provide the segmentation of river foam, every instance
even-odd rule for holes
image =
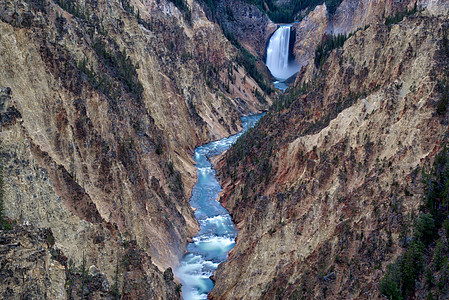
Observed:
[[[175,269],[175,275],[182,285],[182,289],[183,299],[187,300],[206,299],[208,294],[213,288],[214,284],[210,277],[217,268],[219,264],[225,261],[228,253],[235,245],[235,240],[238,232],[227,210],[221,206],[217,199],[221,188],[215,175],[215,171],[212,167],[209,158],[217,155],[228,149],[245,131],[254,126],[263,114],[242,117],[243,130],[237,134],[196,148],[194,157],[196,164],[198,180],[193,189],[190,204],[195,209],[195,215],[200,225],[200,231],[187,246],[188,253],[182,259],[179,267]]]

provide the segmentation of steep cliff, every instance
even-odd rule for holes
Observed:
[[[396,259],[412,236],[411,227],[423,203],[424,188],[421,183],[421,167],[427,170],[446,140],[448,119],[446,90],[442,88],[448,75],[448,36],[449,22],[447,15],[439,17],[426,11],[407,17],[399,24],[385,25],[381,22],[359,31],[345,42],[341,49],[334,50],[319,71],[312,62],[300,74],[295,88],[277,102],[256,127],[227,152],[217,163],[224,188],[220,200],[229,210],[239,229],[236,247],[230,253],[228,261],[219,267],[215,275],[216,285],[211,295],[213,299],[271,299],[380,298],[379,284],[389,264]],[[426,293],[424,285],[416,285],[417,295],[424,297]],[[440,290],[447,288],[443,280]]]
[[[239,115],[263,110],[270,102],[254,81],[236,61],[237,50],[226,39],[216,24],[209,22],[197,2],[190,2],[185,11],[166,1],[118,1],[25,0],[0,2],[0,85],[4,87],[1,98],[8,102],[1,114],[1,151],[4,181],[1,205],[6,216],[19,224],[29,224],[35,227],[52,229],[56,247],[78,267],[85,260],[85,264],[99,269],[111,284],[118,268],[120,288],[125,286],[122,282],[145,280],[142,293],[160,299],[172,298],[177,292],[170,273],[160,281],[164,270],[175,265],[184,252],[186,242],[198,228],[188,201],[195,175],[191,154],[197,145],[237,132],[240,127]],[[130,241],[142,263],[122,264]]]
[[[313,7],[309,7],[310,12],[303,17],[300,22],[293,24],[293,29],[295,33],[295,37],[294,54],[298,63],[302,66],[307,64],[313,59],[315,50],[325,36],[340,35],[348,35],[362,28],[379,23],[383,23],[387,17],[391,17],[408,11],[426,9],[426,12],[433,15],[446,15],[449,9],[447,1],[430,1],[426,0],[418,1],[414,0],[406,1],[380,1],[358,0],[344,0],[335,7],[328,7],[326,3]]]
[[[269,19],[267,15],[262,12],[257,6],[249,4],[243,0],[224,0],[226,1],[218,1],[216,17],[225,31],[230,33],[247,49],[253,54],[261,58],[265,58],[265,53],[267,42],[277,26]]]
[[[361,28],[371,25],[384,22],[385,18],[407,10],[413,10],[416,1],[400,1],[402,2],[382,1],[354,0],[344,0],[330,13],[326,4],[318,5],[298,23],[293,25],[296,34],[295,37],[294,54],[298,63],[302,66],[307,64],[313,59],[315,50],[326,35],[330,36],[339,34],[346,35],[350,34]],[[419,7],[426,7],[425,2],[419,4]]]
[[[299,23],[294,24],[293,28],[295,35],[295,41],[293,51],[296,60],[300,66],[304,66],[313,60],[315,54],[315,50],[328,30],[328,19],[326,7],[325,5],[318,6],[311,12]]]

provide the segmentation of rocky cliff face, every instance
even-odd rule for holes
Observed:
[[[240,126],[239,114],[255,112],[269,105],[254,94],[260,88],[235,62],[236,50],[221,33],[217,25],[207,21],[201,8],[196,2],[190,2],[190,10],[182,12],[168,1],[36,1],[1,1],[0,6],[0,84],[4,87],[1,98],[10,102],[1,113],[1,150],[4,174],[4,191],[2,203],[6,216],[20,224],[28,224],[41,228],[50,228],[53,233],[56,247],[78,267],[85,256],[86,264],[99,269],[111,284],[119,266],[119,287],[128,282],[158,278],[154,284],[144,285],[142,294],[153,292],[156,299],[167,299],[177,294],[170,275],[165,282],[161,272],[177,263],[188,239],[198,228],[188,201],[195,174],[190,156],[197,145],[237,132]],[[129,267],[121,263],[127,252],[126,244],[135,240],[134,248],[142,264],[134,263]],[[124,291],[133,298],[133,291]]]
[[[179,289],[174,281],[171,269],[167,269],[163,274],[151,263],[151,259],[133,242],[126,244],[124,249],[121,253],[122,260],[116,264],[116,274],[111,281],[94,265],[89,266],[85,256],[79,265],[75,265],[73,260],[67,258],[55,244],[54,237],[50,229],[38,229],[31,226],[15,226],[14,230],[0,231],[0,262],[2,266],[0,274],[1,299],[116,299],[121,296],[125,299],[180,299]],[[123,275],[123,284],[121,279]]]
[[[254,55],[261,58],[265,57],[267,43],[270,37],[277,28],[277,26],[257,7],[242,0],[227,0],[225,1],[219,1],[218,3],[216,16],[222,25],[223,29],[230,33],[247,49]]]
[[[65,299],[65,271],[64,267],[51,253],[52,249],[50,244],[51,240],[51,232],[43,230],[34,230],[31,228],[24,228],[18,227],[13,230],[0,232],[0,262],[2,267],[0,273],[1,297],[4,299],[17,299],[24,298],[37,299],[43,297],[51,299]]]
[[[304,18],[300,22],[293,25],[296,33],[294,52],[296,59],[301,66],[308,64],[313,59],[315,50],[322,40],[325,35],[350,34],[361,28],[366,26],[384,22],[385,18],[400,12],[413,9],[415,3],[418,5],[417,1],[407,1],[397,2],[393,1],[343,0],[332,15],[329,15],[326,5],[324,4],[317,6]],[[424,3],[419,3],[419,7],[424,7],[428,4]]]
[[[221,200],[230,211],[240,231],[236,246],[230,253],[228,261],[219,267],[215,275],[216,285],[211,295],[213,299],[281,299],[295,298],[326,299],[367,299],[380,298],[379,283],[387,267],[401,252],[403,238],[411,235],[410,227],[421,203],[424,192],[420,179],[420,169],[429,165],[441,148],[447,132],[448,111],[437,108],[444,97],[440,86],[447,76],[447,56],[448,16],[438,17],[424,12],[388,27],[382,22],[360,31],[346,41],[343,48],[332,52],[321,71],[312,71],[316,66],[310,65],[300,74],[296,88],[274,105],[258,127],[241,140],[217,163],[224,188]]]
[[[334,14],[331,18],[332,27],[328,29],[334,34],[347,34],[353,32],[359,28],[369,24],[374,24],[384,21],[386,17],[394,15],[395,13],[403,11],[407,9],[412,9],[416,2],[417,1],[403,1],[399,2],[393,1],[356,1],[344,0],[339,6]]]
[[[295,41],[293,50],[296,60],[300,66],[304,66],[313,60],[316,48],[320,43],[324,35],[328,29],[328,16],[325,4],[318,6],[303,19],[300,23],[296,23],[292,26],[295,34]]]
[[[329,30],[334,34],[349,33],[353,32],[359,28],[369,24],[375,24],[379,22],[383,22],[385,18],[406,10],[412,10],[416,4],[417,9],[426,9],[428,13],[435,15],[445,15],[448,11],[448,5],[447,1],[436,0],[434,1],[425,0],[419,1],[415,0],[405,1],[369,1],[363,0],[359,1],[349,0],[344,0],[339,6],[331,19],[332,26]]]

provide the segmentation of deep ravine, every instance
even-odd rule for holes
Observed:
[[[200,225],[200,230],[197,235],[193,238],[193,242],[188,244],[187,248],[188,252],[183,258],[179,267],[175,270],[175,274],[182,285],[182,289],[183,299],[187,300],[196,299],[207,299],[207,295],[213,289],[214,284],[210,277],[217,268],[219,264],[226,260],[228,252],[234,247],[237,234],[237,230],[227,210],[216,200],[221,189],[211,164],[209,158],[220,154],[227,149],[245,132],[256,124],[263,114],[259,114],[242,117],[242,121],[243,129],[238,134],[209,143],[196,148],[194,157],[196,164],[197,174],[198,180],[193,189],[190,204],[195,210],[195,216]]]

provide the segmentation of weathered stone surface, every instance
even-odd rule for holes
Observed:
[[[441,0],[420,0],[422,1],[417,1],[419,5],[420,6],[425,7],[428,12],[433,15],[440,16],[447,15],[449,12],[449,4],[447,1]]]
[[[408,17],[390,28],[382,24],[373,25],[357,33],[346,41],[343,48],[333,52],[323,67],[323,72],[310,71],[315,67],[309,65],[298,80],[296,98],[268,114],[249,138],[248,144],[241,143],[234,153],[231,149],[218,164],[224,187],[221,199],[232,215],[239,229],[236,246],[230,253],[228,261],[219,267],[215,275],[216,285],[212,293],[212,299],[264,299],[304,297],[314,299],[380,299],[379,284],[389,262],[393,261],[401,251],[400,235],[404,225],[411,222],[413,213],[417,211],[424,193],[419,176],[421,167],[430,165],[435,155],[441,149],[447,130],[447,113],[441,116],[436,113],[436,107],[441,95],[438,83],[447,76],[448,60],[447,37],[448,17],[424,16]]]
[[[65,268],[52,254],[53,249],[51,244],[51,232],[44,230],[38,230],[31,227],[16,227],[12,230],[6,231],[0,231],[0,298],[5,299],[66,299],[65,280]]]
[[[267,43],[270,37],[277,28],[277,25],[272,22],[259,8],[242,0],[224,0],[219,2],[217,10],[217,17],[225,30],[232,34],[242,45],[257,57],[264,58],[266,50]]]
[[[386,17],[407,10],[412,10],[416,2],[415,0],[405,1],[387,1],[381,0],[377,1],[363,0],[343,0],[332,16],[328,14],[325,4],[318,6],[311,12],[299,23],[293,25],[296,30],[296,38],[294,52],[296,59],[301,66],[303,66],[313,61],[315,50],[325,35],[349,34],[368,25],[375,26],[378,22],[383,23]],[[429,3],[430,7],[445,7],[445,1],[435,1],[435,4]],[[421,3],[417,4],[419,9],[427,6],[426,0]]]
[[[196,175],[191,156],[195,146],[237,132],[240,127],[240,115],[260,111],[271,102],[261,103],[253,92],[260,87],[234,62],[237,51],[221,33],[217,25],[207,20],[199,4],[190,0],[192,15],[190,23],[171,1],[132,1],[134,15],[124,1],[73,1],[79,9],[58,6],[70,1],[0,1],[0,85],[9,88],[3,90],[1,110],[1,151],[5,181],[3,203],[5,215],[21,224],[28,224],[42,228],[51,228],[58,248],[79,267],[84,257],[88,266],[95,265],[110,283],[125,252],[122,240],[134,240],[145,261],[144,267],[129,271],[149,279],[145,284],[160,300],[180,297],[172,280],[163,280],[163,270],[175,266],[184,252],[187,240],[199,229],[188,201]],[[118,284],[124,289],[124,274],[122,269]],[[73,298],[77,298],[83,290],[74,290]],[[139,295],[148,295],[148,289],[144,288]]]
[[[324,35],[328,30],[328,18],[325,4],[318,6],[299,23],[292,24],[295,32],[295,42],[293,50],[296,60],[300,66],[305,66],[314,59],[316,46],[317,47],[321,42]]]

